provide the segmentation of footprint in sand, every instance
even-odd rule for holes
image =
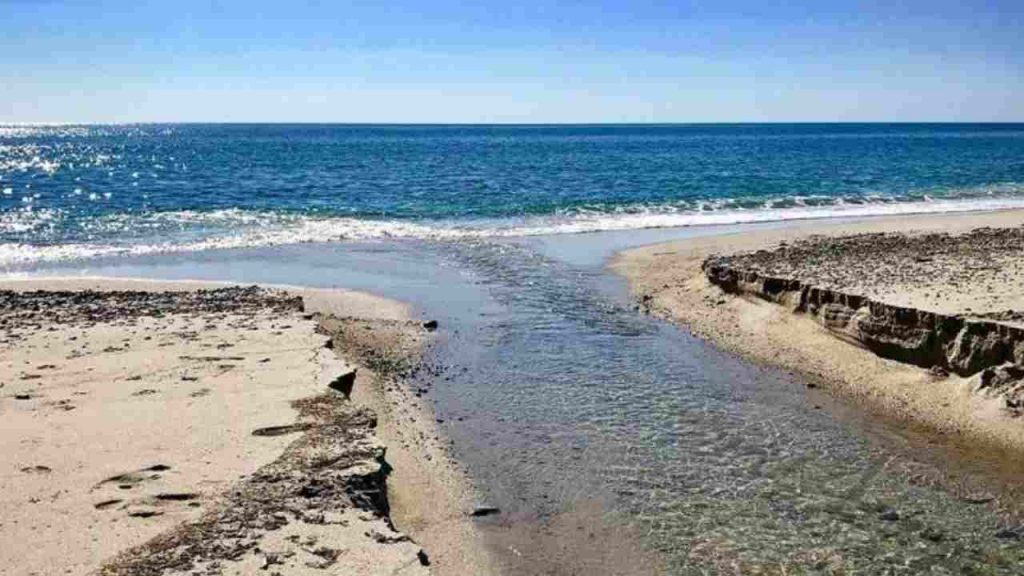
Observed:
[[[167,507],[186,505],[190,507],[197,507],[201,505],[199,501],[200,495],[195,493],[187,492],[162,492],[154,494],[141,494],[135,498],[112,497],[97,502],[93,505],[96,510],[121,510],[128,516],[134,518],[148,518],[163,515]],[[128,491],[136,489],[146,483],[161,478],[161,473],[171,469],[167,464],[158,464],[141,469],[121,474],[108,478],[97,484],[93,490],[115,485],[118,490]]]
[[[162,476],[158,473],[172,469],[170,466],[163,464],[158,464],[138,470],[121,474],[105,479],[95,486],[94,490],[110,484],[115,484],[118,488],[125,489],[132,489],[137,485],[145,481],[158,479]]]
[[[266,427],[257,429],[252,432],[252,436],[265,437],[272,437],[301,432],[311,429],[312,425],[307,423],[298,423],[296,424]]]
[[[53,471],[50,467],[41,465],[36,465],[34,466],[29,466],[21,468],[21,472],[32,474],[48,474]]]
[[[140,518],[148,518],[165,514],[164,508],[168,506],[183,502],[187,502],[189,506],[198,505],[196,501],[199,497],[199,494],[187,493],[163,493],[150,497],[138,498],[124,504],[121,508],[129,517]]]
[[[100,510],[104,510],[116,506],[124,501],[121,499],[108,499],[94,504],[94,508]]]

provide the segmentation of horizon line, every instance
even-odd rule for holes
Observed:
[[[295,125],[320,126],[325,125],[348,126],[459,126],[474,127],[507,126],[549,127],[566,126],[726,126],[749,125],[991,125],[1024,124],[1024,119],[1019,120],[980,120],[976,121],[960,120],[873,120],[853,121],[849,120],[777,121],[678,121],[656,122],[445,122],[388,122],[328,121],[223,121],[177,120],[113,121],[38,121],[18,122],[0,121],[0,126],[7,127],[97,126],[181,125],[219,125],[223,126],[268,125]]]

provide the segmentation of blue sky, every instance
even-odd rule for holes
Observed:
[[[548,2],[517,0],[357,2],[264,1],[193,2],[0,0],[0,122],[268,121],[341,122],[669,122],[780,121],[1024,121],[1024,1],[956,2],[950,0],[779,3],[751,0]]]

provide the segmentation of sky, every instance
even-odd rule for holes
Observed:
[[[774,2],[763,0],[653,1],[418,0],[338,2],[297,0],[195,1],[0,0],[0,123],[71,122],[277,122],[502,123],[908,121],[1024,121],[1024,1],[899,0]]]

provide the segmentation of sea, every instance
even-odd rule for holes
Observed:
[[[303,243],[400,238],[438,240],[549,235],[833,217],[956,211],[1024,206],[1024,124],[721,124],[667,125],[492,125],[144,124],[138,125],[0,125],[0,267],[7,269],[38,263],[117,255],[133,255]]]

